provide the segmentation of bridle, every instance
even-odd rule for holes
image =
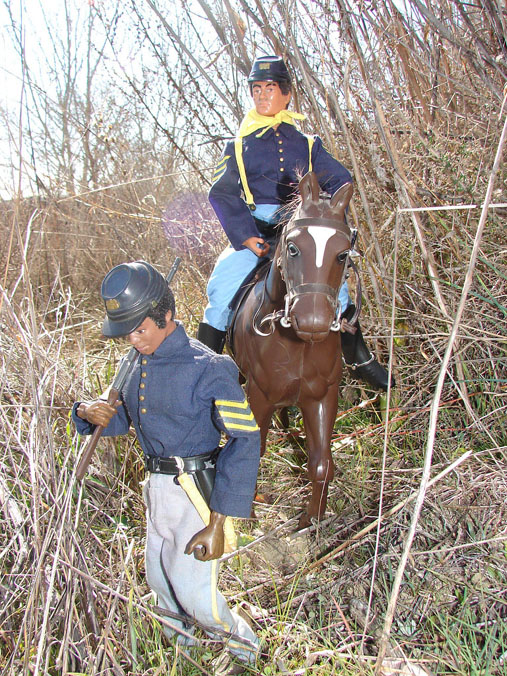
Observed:
[[[288,273],[287,263],[288,255],[287,237],[295,228],[303,230],[316,226],[324,226],[339,232],[340,228],[335,220],[319,217],[301,217],[289,222],[283,229],[280,240],[282,254],[277,258],[276,263],[286,287],[286,293],[284,297],[284,308],[267,314],[262,318],[257,327],[257,319],[265,298],[267,278],[264,282],[262,298],[253,318],[253,329],[257,335],[267,337],[275,331],[275,322],[279,321],[282,327],[287,328],[291,326],[290,310],[296,300],[302,296],[309,294],[323,294],[327,299],[334,311],[335,318],[329,329],[334,332],[346,330],[355,332],[354,325],[360,310],[361,302],[361,285],[357,268],[353,260],[361,255],[355,248],[357,236],[357,229],[350,229],[350,241],[348,249],[340,252],[338,259],[343,265],[341,278],[336,288],[326,284],[306,282],[295,284]],[[342,318],[342,311],[339,299],[340,288],[350,274],[349,269],[353,270],[356,280],[356,312],[349,322]],[[264,333],[261,329],[265,324],[269,324],[269,333]]]

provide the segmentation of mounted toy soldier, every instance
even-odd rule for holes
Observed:
[[[250,516],[259,462],[260,444],[258,428],[238,381],[238,370],[230,357],[217,354],[186,334],[182,324],[175,319],[175,299],[163,276],[145,261],[117,265],[104,278],[101,289],[106,311],[102,333],[110,339],[125,336],[138,353],[113,405],[101,399],[90,403],[75,402],[71,416],[80,434],[89,435],[100,425],[107,436],[124,435],[133,426],[144,454],[147,477],[143,491],[147,510],[146,567],[147,580],[160,606],[171,612],[173,630],[164,625],[165,633],[185,646],[197,642],[192,636],[195,619],[211,635],[222,639],[226,633],[228,650],[243,662],[254,663],[259,647],[259,641],[245,620],[229,609],[224,598],[217,590],[218,562],[224,551],[229,516],[242,518]],[[225,445],[220,446],[222,432],[227,438]]]
[[[255,108],[247,113],[240,126],[236,140],[227,143],[221,159],[215,170],[209,200],[231,244],[219,256],[207,286],[208,304],[198,330],[198,339],[218,353],[222,351],[231,317],[231,302],[246,276],[257,267],[261,259],[267,256],[276,241],[277,231],[286,218],[301,176],[312,170],[316,173],[321,190],[332,195],[343,185],[352,181],[350,172],[326,150],[319,136],[306,136],[295,128],[295,121],[306,117],[286,109],[291,99],[292,82],[287,68],[281,56],[264,56],[255,60],[248,81]],[[388,374],[365,345],[358,321],[356,334],[342,333],[342,349],[345,362],[354,375],[376,389],[388,390]],[[340,290],[339,298],[345,319],[351,319],[355,312],[345,281]]]

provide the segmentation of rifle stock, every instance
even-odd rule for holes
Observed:
[[[139,353],[133,346],[126,357],[122,362],[113,382],[108,394],[107,401],[109,405],[114,406],[120,395],[121,390],[131,370],[134,366]],[[105,428],[101,425],[97,425],[83,451],[76,470],[76,477],[79,481],[83,479],[90,463],[98,442]],[[181,262],[181,258],[177,256],[166,278],[167,285],[170,284]]]
[[[93,433],[85,447],[82,454],[76,470],[76,477],[79,481],[83,479],[90,463],[98,442],[105,428],[101,425],[97,425]],[[111,386],[107,400],[107,404],[114,405],[118,399],[120,392]]]

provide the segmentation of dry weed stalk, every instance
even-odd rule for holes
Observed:
[[[256,564],[267,541],[284,542],[290,554],[298,539],[285,535],[304,497],[290,437],[273,434],[273,451],[260,468],[262,481],[280,491],[276,504],[258,508],[260,533],[247,526],[242,568],[231,558],[223,573],[232,597],[263,605],[267,614],[256,620],[275,662],[280,654],[298,674],[305,669],[350,669],[350,673],[364,673],[355,658],[375,662],[378,635],[370,635],[369,617],[387,618],[380,657],[393,621],[393,639],[415,655],[459,671],[467,645],[455,656],[452,641],[466,623],[481,641],[475,653],[502,641],[502,634],[481,633],[505,620],[505,412],[505,347],[507,300],[504,236],[505,194],[501,174],[488,219],[478,251],[474,205],[484,201],[500,130],[506,72],[504,17],[491,2],[466,5],[457,0],[431,5],[413,0],[405,15],[389,0],[376,0],[358,8],[347,0],[303,2],[293,17],[285,4],[229,2],[225,13],[217,2],[198,2],[218,38],[211,51],[198,39],[194,54],[168,23],[148,23],[138,2],[133,13],[137,32],[153,45],[172,39],[179,49],[178,73],[155,51],[158,82],[167,83],[167,98],[187,121],[199,119],[212,143],[203,150],[198,137],[179,137],[153,106],[141,125],[149,119],[171,150],[160,154],[160,136],[148,148],[123,130],[147,106],[137,82],[124,82],[124,95],[132,84],[131,110],[110,106],[110,120],[95,121],[86,113],[87,132],[76,126],[75,137],[97,141],[83,150],[83,180],[78,183],[63,154],[57,174],[30,199],[2,203],[2,297],[0,305],[0,416],[2,435],[0,463],[0,599],[0,668],[1,674],[134,673],[165,668],[164,652],[181,673],[179,657],[162,643],[156,622],[143,622],[149,611],[142,564],[143,512],[139,489],[143,469],[132,437],[118,444],[105,440],[91,476],[82,488],[72,480],[79,444],[67,417],[72,401],[104,390],[121,350],[99,340],[98,284],[103,273],[120,261],[145,257],[165,272],[175,254],[184,253],[185,264],[176,286],[180,314],[192,334],[204,306],[206,276],[225,240],[202,209],[189,208],[188,191],[204,196],[223,135],[231,134],[242,113],[237,72],[246,73],[257,50],[284,52],[296,79],[294,106],[308,115],[306,131],[318,131],[335,154],[355,172],[358,196],[350,214],[361,233],[365,303],[363,324],[381,359],[391,361],[399,384],[386,419],[373,398],[345,403],[336,423],[334,454],[343,475],[330,490],[331,516],[310,534],[311,554],[287,573],[287,561]],[[169,240],[160,226],[167,206],[175,227]],[[368,608],[362,627],[351,610],[357,600]],[[407,507],[420,485],[421,490],[411,529]],[[59,128],[57,118],[42,130],[40,147]],[[489,673],[501,673],[498,652],[492,652]],[[184,2],[185,30],[191,35],[192,18]],[[82,117],[62,111],[67,127]],[[217,98],[202,83],[210,73]],[[446,634],[443,618],[457,621]],[[438,477],[429,479],[430,459]],[[53,167],[53,156],[37,160]],[[398,563],[400,572],[396,581],[391,568]],[[410,574],[400,580],[406,561]],[[282,632],[291,629],[290,646]]]

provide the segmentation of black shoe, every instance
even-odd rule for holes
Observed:
[[[366,346],[358,320],[356,324],[357,331],[354,335],[347,332],[342,332],[341,337],[342,353],[347,366],[354,377],[364,381],[374,388],[387,391],[388,387],[388,371],[376,360],[374,356]],[[355,305],[349,305],[344,313],[344,317],[348,319],[352,317],[355,311]],[[395,381],[393,376],[391,376],[391,388],[395,387]]]
[[[197,335],[197,339],[212,350],[221,355],[224,347],[226,335],[226,331],[221,331],[206,323],[202,322],[199,325]]]

